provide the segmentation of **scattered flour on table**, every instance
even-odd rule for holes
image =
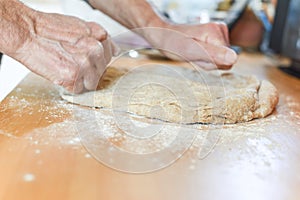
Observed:
[[[60,148],[69,147],[82,150],[82,139],[86,139],[88,135],[77,130],[87,130],[96,129],[101,130],[101,135],[96,135],[95,139],[106,139],[114,145],[126,151],[134,153],[144,153],[163,150],[175,138],[178,131],[178,127],[182,127],[187,131],[196,132],[194,141],[187,153],[188,156],[192,156],[193,160],[199,157],[199,152],[204,148],[203,144],[213,133],[217,133],[212,141],[214,144],[208,144],[209,148],[213,145],[218,146],[228,146],[242,138],[249,137],[249,144],[255,146],[257,140],[263,137],[267,134],[275,132],[278,128],[287,130],[287,133],[298,134],[300,129],[300,114],[299,110],[300,104],[296,100],[289,96],[281,95],[281,102],[274,113],[266,118],[255,120],[250,122],[231,125],[225,125],[216,128],[206,125],[182,125],[174,124],[132,116],[130,120],[134,121],[134,127],[148,127],[150,120],[151,126],[158,127],[162,126],[167,128],[160,132],[149,140],[143,140],[124,133],[116,126],[114,118],[110,110],[89,109],[84,107],[77,106],[55,99],[40,106],[38,112],[45,113],[50,113],[51,116],[44,116],[43,120],[49,120],[50,125],[29,131],[25,134],[20,136],[13,133],[3,131],[0,126],[0,135],[14,139],[27,139],[31,145],[54,145]],[[19,98],[15,96],[10,96],[8,102],[5,107],[0,107],[0,112],[6,112],[6,110],[14,108],[17,116],[21,116],[25,109],[28,114],[33,114],[32,105],[26,98]],[[61,122],[50,124],[54,120],[61,118],[68,113],[71,113],[71,117]],[[90,154],[83,150],[85,158],[91,158]],[[266,141],[266,145],[273,146],[272,141]],[[92,113],[94,113],[93,119],[97,121],[89,121]],[[206,154],[202,154],[199,158],[205,158]],[[38,154],[41,152],[37,149],[34,153]],[[97,144],[97,141],[88,140]],[[127,131],[132,131],[129,126]],[[79,128],[77,124],[81,121]],[[205,153],[210,153],[210,150]]]

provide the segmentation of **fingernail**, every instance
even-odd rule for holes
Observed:
[[[235,63],[237,59],[237,55],[234,51],[230,49],[231,50],[227,50],[225,56],[225,64],[231,65]]]

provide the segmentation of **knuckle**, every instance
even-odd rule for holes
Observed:
[[[104,29],[98,26],[97,25],[98,29],[99,38],[100,36],[102,40],[103,40],[107,39],[109,35],[107,31]]]
[[[61,78],[56,81],[56,84],[63,86],[63,87],[72,89],[73,88],[78,77],[78,72],[75,70],[67,70],[63,72],[60,76]]]
[[[91,33],[92,37],[93,37],[98,40],[101,41],[102,41],[108,38],[109,34],[108,33],[103,27],[98,24],[94,22],[89,22],[89,25],[88,23]]]

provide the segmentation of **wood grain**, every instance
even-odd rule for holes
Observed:
[[[271,200],[288,199],[300,199],[300,172],[300,80],[285,74],[276,68],[270,60],[261,54],[242,54],[233,71],[237,73],[248,74],[254,74],[261,79],[269,80],[278,88],[280,95],[280,101],[275,112],[265,119],[234,125],[225,126],[216,146],[208,156],[199,158],[199,151],[202,147],[198,140],[184,155],[171,166],[155,172],[136,175],[120,172],[107,167],[96,160],[81,144],[74,125],[73,106],[62,101],[56,88],[47,81],[31,73],[0,105],[0,199],[6,200],[23,199],[62,199],[67,200],[92,199],[111,199],[150,200],[170,199],[175,200],[190,199],[257,199]],[[113,63],[114,67],[133,66],[151,62],[143,57],[139,59],[122,58]],[[182,64],[168,61],[154,61],[159,63]],[[114,142],[125,143],[121,139]]]

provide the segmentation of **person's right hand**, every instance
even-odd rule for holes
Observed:
[[[10,56],[19,61],[26,66],[32,71],[40,75],[54,83],[62,86],[70,92],[75,93],[80,93],[86,90],[92,90],[96,89],[99,80],[104,72],[107,65],[110,61],[112,56],[116,54],[118,50],[111,41],[106,31],[98,24],[91,22],[86,22],[77,18],[58,14],[51,14],[39,12],[26,8],[26,12],[32,12],[28,16],[24,15],[24,19],[18,20],[29,25],[26,27],[22,26],[24,34],[22,44],[16,45],[18,48],[9,50]]]
[[[95,23],[91,22],[85,22],[77,18],[55,14],[37,13],[36,21],[34,25],[35,33],[32,38],[32,40],[19,51],[19,56],[23,62],[25,64],[34,72],[48,79],[54,83],[62,86],[72,93],[79,93],[85,90],[92,90],[96,89],[99,80],[111,59],[111,57],[117,53],[117,49],[111,41],[106,32],[102,27]]]

